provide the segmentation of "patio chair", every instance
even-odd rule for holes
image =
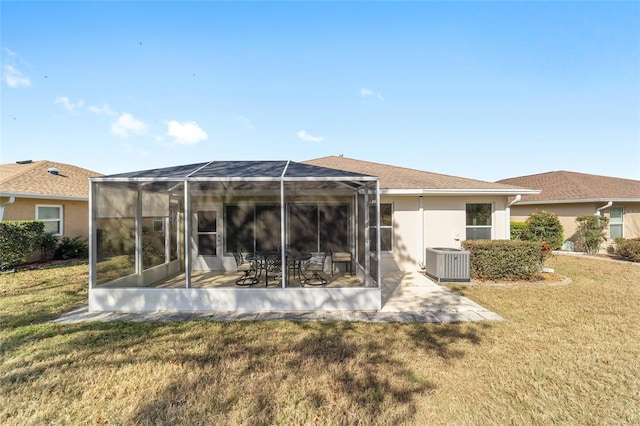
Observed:
[[[328,280],[320,275],[324,270],[325,263],[327,258],[330,257],[331,253],[328,249],[321,256],[317,257],[313,257],[310,259],[303,265],[302,272],[305,278],[301,282],[302,287],[307,284],[310,285],[327,285]]]
[[[246,260],[240,252],[234,251],[233,255],[235,259],[237,267],[237,271],[243,272],[243,276],[236,281],[236,285],[243,286],[250,286],[259,282],[258,271],[256,267],[255,262]]]
[[[272,255],[265,258],[265,266],[268,279],[276,279],[281,279],[283,274],[282,269],[282,261],[280,255]],[[268,281],[267,279],[266,285],[268,286]]]

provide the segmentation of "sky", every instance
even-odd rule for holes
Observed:
[[[561,170],[640,180],[640,2],[481,2],[333,2],[100,1],[44,2],[0,1],[1,87],[0,164],[30,159],[63,162],[107,175],[217,160],[305,160],[334,155],[486,181]]]

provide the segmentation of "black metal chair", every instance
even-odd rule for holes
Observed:
[[[235,259],[238,271],[243,272],[243,276],[236,281],[236,285],[243,286],[250,286],[257,283],[259,280],[258,272],[254,261],[250,261],[245,259],[241,253],[233,251],[235,252],[233,254]]]
[[[328,250],[318,257],[313,257],[303,264],[302,271],[304,278],[301,282],[302,286],[307,285],[326,285],[328,282],[328,280],[320,275],[324,272],[325,263],[331,252]]]
[[[276,254],[265,257],[265,270],[269,279],[282,279],[283,272],[282,271],[282,262],[280,254]],[[266,284],[268,287],[268,279]]]

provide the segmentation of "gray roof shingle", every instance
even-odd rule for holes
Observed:
[[[515,194],[523,192],[524,188],[504,183],[495,183],[429,172],[407,168],[336,156],[329,156],[305,161],[303,163],[361,173],[365,173],[379,177],[381,189],[410,190],[451,190],[452,192],[468,190],[473,191],[502,192],[509,191]]]
[[[575,201],[598,200],[602,201],[619,200],[633,200],[640,201],[640,181],[635,180],[565,171],[554,171],[544,173],[505,179],[498,181],[500,183],[525,186],[541,190],[540,195],[523,195],[522,202]]]

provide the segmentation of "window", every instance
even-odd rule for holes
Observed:
[[[609,211],[610,213],[610,228],[609,233],[611,239],[619,238],[623,238],[623,217],[624,211],[623,207],[611,207]]]
[[[276,205],[228,204],[224,206],[225,216],[225,228],[226,252],[229,253],[236,251],[242,252],[267,251],[277,250],[280,245],[280,206]]]
[[[393,205],[390,203],[380,203],[380,252],[392,252],[393,244]],[[369,212],[369,225],[370,247],[371,251],[376,251],[376,240],[375,236],[376,224],[376,214],[375,205],[371,205]]]
[[[335,251],[349,251],[349,204],[330,204],[300,203],[288,205],[288,242],[290,249],[313,252],[321,252],[327,249],[331,249]],[[248,204],[226,204],[224,208],[225,214],[225,227],[226,253],[235,251],[246,252],[277,250],[281,243],[280,205],[256,205]]]
[[[198,248],[198,256],[217,256],[217,246],[216,242],[217,232],[217,211],[198,211],[197,216]]]
[[[466,240],[491,239],[492,231],[492,205],[489,203],[466,204]]]
[[[36,220],[43,221],[44,223],[44,232],[59,236],[63,234],[63,207],[60,205],[36,205]]]
[[[328,249],[335,251],[350,251],[349,238],[349,207],[345,204],[290,204],[289,209],[289,245],[296,250],[314,252],[322,252]]]

